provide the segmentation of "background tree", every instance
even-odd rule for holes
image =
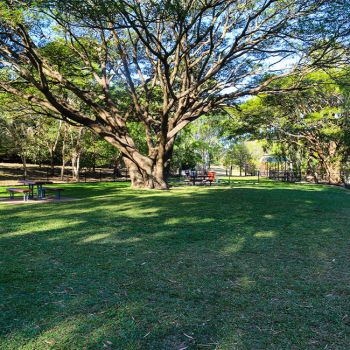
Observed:
[[[57,151],[61,137],[62,128],[63,124],[62,120],[47,119],[45,123],[40,123],[43,128],[42,133],[44,137],[40,138],[41,141],[48,151],[49,157],[50,159],[51,175],[54,175],[54,170],[55,162],[57,158]]]
[[[203,172],[207,171],[213,163],[219,163],[222,153],[222,143],[220,139],[221,132],[221,125],[220,121],[222,117],[218,110],[217,114],[213,113],[204,117],[192,124],[191,128],[195,141],[194,147],[197,154],[199,154],[199,158],[197,162],[197,167],[200,167]]]
[[[84,139],[84,152],[82,162],[82,166],[87,167],[95,173],[96,167],[113,167],[117,173],[122,166],[121,158],[120,153],[117,149],[97,135],[87,130]]]
[[[232,167],[236,165],[239,169],[240,176],[242,176],[242,170],[245,169],[245,171],[248,167],[249,169],[253,167],[253,158],[251,153],[246,145],[242,142],[237,142],[239,143],[232,144],[231,147],[226,150],[225,157],[225,164],[230,166],[230,174],[232,174]]]
[[[197,164],[201,161],[200,155],[197,151],[197,140],[194,138],[193,129],[189,127],[182,131],[179,135],[175,143],[174,147],[173,156],[171,162],[171,170],[173,173],[177,172],[180,176],[183,170],[187,170],[196,169]]]
[[[37,128],[34,120],[29,118],[23,120],[22,115],[3,115],[3,117],[0,121],[1,134],[5,136],[7,140],[11,140],[12,145],[14,153],[20,158],[23,166],[23,170],[24,176],[27,176],[27,164],[29,159],[34,159],[40,163],[40,149],[36,141],[36,130]]]
[[[340,179],[341,164],[344,158],[344,154],[348,154],[348,142],[349,137],[348,118],[348,112],[345,106],[347,98],[343,91],[344,82],[346,78],[346,71],[333,70],[328,73],[322,72],[317,72],[307,75],[300,83],[308,88],[295,91],[290,91],[282,95],[262,95],[241,105],[239,109],[232,110],[231,129],[232,134],[249,134],[254,138],[261,138],[269,140],[270,146],[278,144],[275,154],[287,158],[293,162],[295,171],[304,170],[316,180],[323,179],[332,183],[338,183]],[[295,77],[281,79],[278,83],[286,87],[293,86]],[[340,86],[340,77],[342,82]]]

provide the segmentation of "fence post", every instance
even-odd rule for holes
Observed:
[[[102,175],[101,171],[102,171],[100,167],[99,177],[100,183],[102,180]]]
[[[46,180],[49,181],[49,170],[47,167],[46,174]]]
[[[86,184],[87,178],[86,171],[86,167],[84,170],[84,181]]]

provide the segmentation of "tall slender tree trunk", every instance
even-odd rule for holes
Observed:
[[[96,154],[93,155],[93,159],[92,170],[94,174],[96,170]]]
[[[28,174],[27,165],[27,161],[25,153],[22,153],[21,157],[22,161],[23,169],[23,174],[25,178],[26,178]]]
[[[73,152],[72,157],[72,170],[73,180],[77,182],[79,181],[80,163],[80,153],[78,152]]]
[[[61,180],[65,179],[64,178],[65,169],[66,163],[66,149],[67,131],[67,127],[65,123],[64,127],[64,131],[62,143],[62,148],[61,152],[62,158],[61,175]]]
[[[50,155],[50,173],[52,177],[54,174],[54,165],[55,167],[54,160],[54,152],[51,148],[49,151]]]
[[[61,172],[60,177],[62,181],[64,178],[65,168],[66,162],[65,158],[62,159]]]
[[[50,156],[50,171],[52,176],[54,176],[55,159],[55,155],[58,144],[61,134],[61,129],[64,121],[60,120],[58,126],[55,138],[53,144],[51,144],[48,140],[48,149]]]

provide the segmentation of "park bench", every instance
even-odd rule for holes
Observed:
[[[10,199],[14,200],[14,194],[17,193],[22,193],[23,195],[23,199],[24,201],[28,201],[29,195],[31,191],[29,189],[21,188],[7,188],[7,190],[10,194]]]
[[[65,190],[62,188],[45,187],[43,187],[42,190],[42,194],[44,199],[46,195],[46,192],[55,192],[55,198],[59,200],[61,197],[61,191]]]
[[[214,172],[211,171],[207,173],[207,175],[196,174],[188,175],[186,173],[187,177],[184,182],[190,185],[194,185],[197,184],[201,185],[205,185],[209,183],[211,185],[215,180],[215,172]]]

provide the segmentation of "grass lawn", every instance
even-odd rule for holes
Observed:
[[[137,191],[129,189],[126,184],[96,184],[66,185],[65,196],[85,198],[79,201],[40,204],[0,205],[0,349],[68,349],[255,349],[350,349],[350,192],[336,188],[263,182],[258,185],[242,184],[231,187],[199,187],[177,188],[168,192]]]

